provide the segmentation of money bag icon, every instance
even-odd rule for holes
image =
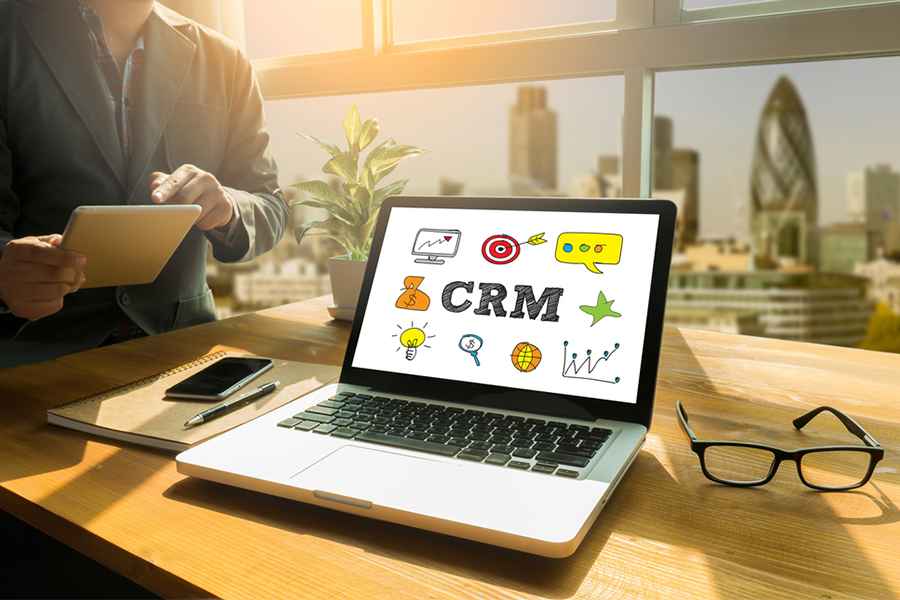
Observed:
[[[425,278],[421,276],[407,276],[404,280],[405,289],[398,298],[395,304],[397,308],[421,311],[427,310],[430,304],[430,297],[418,288]]]

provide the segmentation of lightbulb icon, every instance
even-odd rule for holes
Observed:
[[[399,334],[399,345],[398,349],[405,348],[405,358],[411,361],[417,356],[417,349],[423,346],[430,347],[425,342],[430,338],[435,336],[426,334],[425,330],[427,323],[421,327],[416,326],[410,322],[410,326],[404,329],[401,325],[396,326],[402,330]],[[398,333],[393,335],[398,338]]]
[[[413,360],[415,357],[417,352],[417,348],[423,344],[426,338],[425,333],[422,329],[415,327],[411,327],[404,330],[400,335],[400,342],[403,347],[406,348],[406,360]]]

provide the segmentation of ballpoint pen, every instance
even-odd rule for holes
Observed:
[[[259,386],[256,390],[249,392],[205,410],[194,416],[185,423],[183,427],[188,428],[205,423],[229,412],[248,402],[252,401],[272,392],[278,387],[280,381],[274,381]]]

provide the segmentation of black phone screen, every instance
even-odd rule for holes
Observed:
[[[225,357],[165,391],[167,395],[182,395],[215,397],[220,395],[233,386],[259,372],[271,364],[271,359],[257,358]]]

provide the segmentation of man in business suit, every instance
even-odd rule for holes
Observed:
[[[282,236],[288,211],[277,185],[276,165],[267,153],[268,135],[264,129],[261,98],[248,61],[229,40],[150,0],[0,0],[0,349],[0,367],[31,361],[214,320],[215,306],[204,276],[208,242],[218,261],[246,261],[271,249]],[[81,290],[85,261],[90,259],[59,249],[60,236],[71,213],[80,204],[198,203],[203,209],[200,218],[156,280],[147,285]]]

